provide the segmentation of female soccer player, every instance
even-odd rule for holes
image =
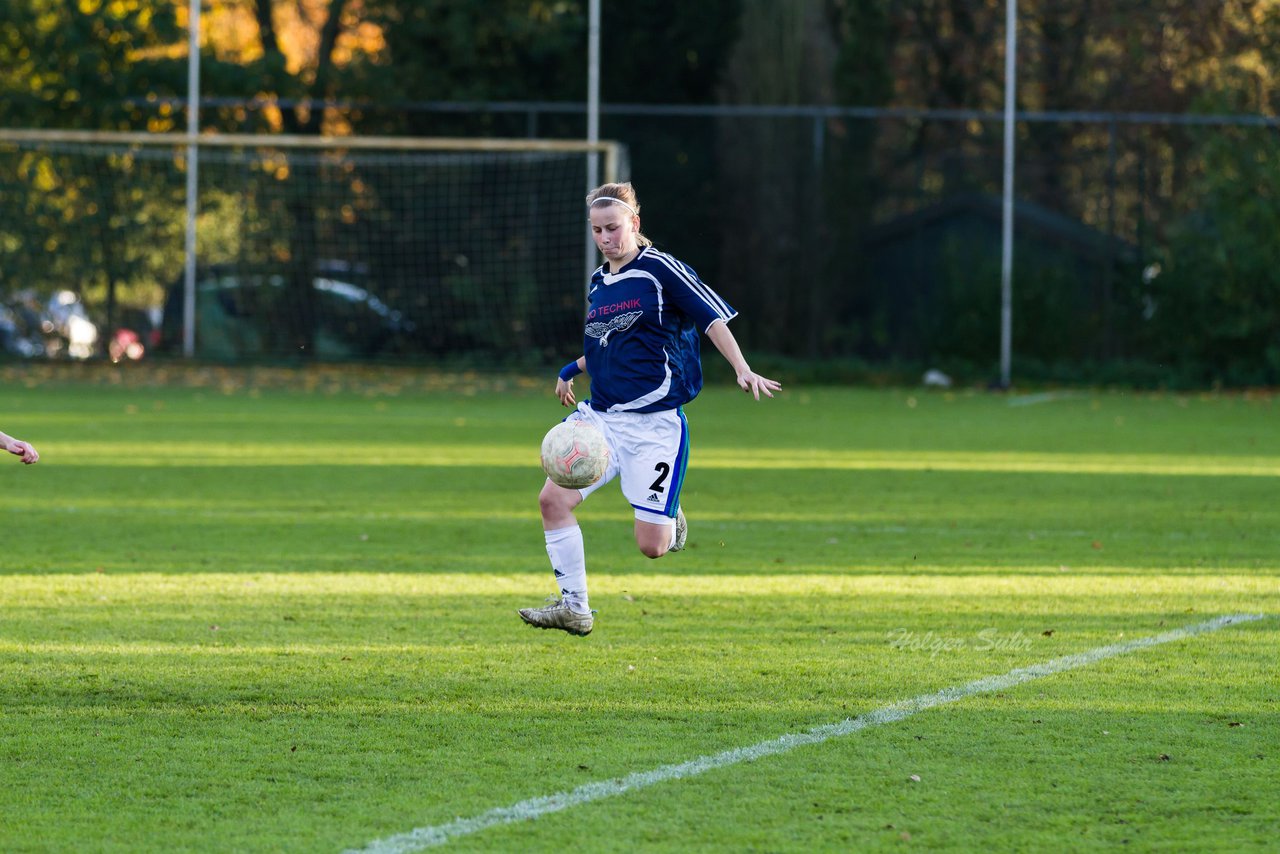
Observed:
[[[0,431],[0,448],[21,458],[22,462],[29,465],[39,461],[39,455],[33,446],[26,442],[18,440]]]
[[[518,613],[530,625],[582,635],[590,634],[595,619],[588,603],[583,537],[572,510],[588,496],[618,476],[623,494],[635,510],[634,536],[641,553],[653,559],[684,548],[688,526],[679,502],[689,451],[684,405],[695,397],[702,387],[700,335],[705,333],[735,371],[739,388],[759,399],[781,389],[780,383],[752,372],[727,324],[737,313],[684,263],[658,249],[640,232],[640,207],[630,183],[610,183],[593,190],[586,198],[593,237],[606,262],[591,275],[583,356],[562,368],[555,388],[562,405],[577,408],[567,418],[587,420],[602,430],[610,446],[609,467],[601,479],[587,489],[566,489],[546,480],[539,497],[546,548],[562,596],[547,607],[522,609]],[[576,402],[572,379],[585,370],[591,374],[591,400]]]

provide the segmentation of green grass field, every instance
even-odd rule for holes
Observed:
[[[610,487],[578,511],[586,539],[596,631],[583,639],[525,628],[514,613],[553,592],[536,509],[538,439],[562,414],[548,383],[414,380],[410,375],[220,372],[194,382],[111,372],[34,376],[11,368],[0,388],[0,428],[39,447],[38,466],[0,459],[0,851],[340,851],[840,721],[989,676],[1238,613],[1268,616],[1084,665],[824,741],[462,835],[445,845],[452,850],[729,851],[974,850],[1274,850],[1280,795],[1280,411],[1272,396],[1091,393],[1016,399],[983,393],[797,387],[758,405],[731,388],[711,388],[687,408],[694,442],[684,502],[690,521],[690,548],[653,562],[634,549],[630,509]]]

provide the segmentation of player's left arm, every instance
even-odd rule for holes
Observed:
[[[752,371],[725,320],[717,319],[710,324],[706,331],[707,336],[728,362],[735,372],[738,385],[744,392],[752,394],[759,401],[761,393],[773,398],[773,392],[781,389],[781,383],[759,375]]]

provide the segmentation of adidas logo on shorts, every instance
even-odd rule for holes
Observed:
[[[662,501],[656,493],[652,493],[648,496],[647,501],[654,503],[659,503]]]

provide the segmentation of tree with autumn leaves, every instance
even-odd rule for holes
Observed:
[[[421,101],[581,101],[585,95],[586,0],[206,0],[201,61],[204,129],[315,134],[512,134],[492,116],[424,112],[405,107]],[[603,98],[610,103],[687,104],[814,104],[989,111],[1002,107],[1004,0],[707,0],[637,0],[604,6]],[[1250,279],[1275,280],[1242,212],[1251,206],[1225,202],[1237,174],[1266,189],[1275,180],[1270,136],[1237,130],[1194,132],[1172,126],[1110,127],[1099,123],[1029,122],[1019,126],[1019,194],[1123,240],[1148,244],[1163,273],[1141,297],[1151,315],[1140,337],[1148,353],[1185,329],[1171,327],[1189,280],[1236,282],[1229,293],[1195,297],[1224,311],[1222,341],[1203,350],[1202,360],[1219,359],[1231,339],[1254,351],[1280,345],[1231,321],[1232,304],[1262,304]],[[823,172],[784,168],[760,129],[729,133],[725,121],[675,131],[675,123],[606,118],[607,129],[632,146],[633,174],[646,182],[648,204],[681,234],[698,233],[710,273],[734,273],[724,236],[705,233],[714,200],[729,197],[767,165],[774,188],[729,217],[758,225],[765,236],[813,219],[815,235],[852,234],[914,205],[966,191],[995,189],[998,124],[955,121],[829,122]],[[1019,98],[1023,110],[1273,113],[1278,0],[1206,0],[1153,4],[1137,0],[1020,1]],[[9,127],[181,130],[186,86],[186,3],[181,0],[31,0],[0,7],[0,121]],[[829,331],[806,341],[804,356],[838,355],[844,337],[822,310],[860,287],[857,275],[802,242],[745,271],[744,300]],[[797,298],[771,308],[763,270],[789,270],[798,258],[823,298]],[[541,135],[581,135],[581,116],[545,117]],[[302,198],[292,212],[300,236],[311,232]],[[1229,235],[1229,254],[1206,249],[1211,234]]]

